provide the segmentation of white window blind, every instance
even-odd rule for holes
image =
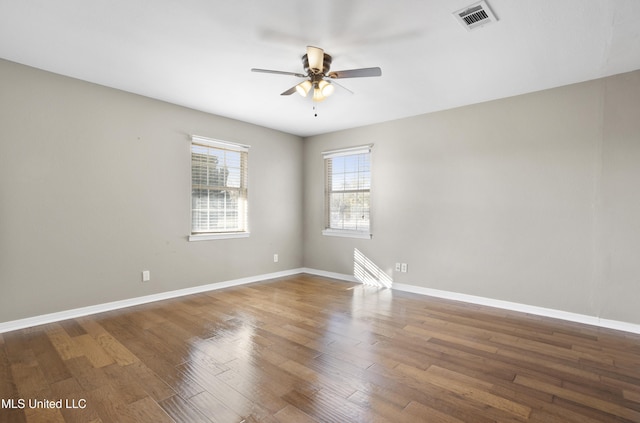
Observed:
[[[248,171],[248,146],[224,142],[201,137],[193,136],[191,146],[192,191],[191,200],[191,235],[216,234],[248,233],[248,191],[247,187]]]
[[[324,235],[333,235],[363,237],[370,238],[371,234],[370,221],[370,205],[371,171],[370,159],[371,153],[371,146],[353,148],[329,151],[323,153],[325,165],[325,228]]]

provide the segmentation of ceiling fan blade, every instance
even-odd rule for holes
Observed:
[[[331,83],[345,90],[351,94],[356,94],[353,91],[348,88],[347,89],[344,85],[340,84],[336,81],[332,81]]]
[[[305,75],[300,73],[283,71],[273,70],[264,69],[252,68],[251,70],[252,72],[265,73],[274,74],[285,75],[289,75],[303,78],[307,76]]]
[[[307,46],[307,57],[310,69],[316,73],[323,71],[324,61],[324,50],[320,48],[312,46]]]
[[[296,92],[296,90],[297,84],[289,89],[281,93],[281,95],[286,96],[290,95]]]
[[[366,77],[377,77],[382,75],[381,68],[377,67],[372,67],[370,68],[365,68],[346,70],[330,72],[328,75],[330,78],[337,79],[347,78]]]

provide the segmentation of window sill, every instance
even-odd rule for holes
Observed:
[[[198,234],[190,235],[188,238],[189,241],[203,241],[212,240],[227,239],[244,238],[248,238],[250,234],[249,232],[238,232],[236,233],[216,233]]]
[[[321,232],[325,236],[345,237],[349,238],[370,239],[372,238],[372,234],[368,232],[363,232],[344,230],[326,229]]]

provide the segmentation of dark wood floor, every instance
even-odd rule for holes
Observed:
[[[535,422],[640,422],[640,336],[472,305],[368,287],[306,275],[211,292],[2,334],[0,338],[0,422],[296,422]],[[56,408],[31,408],[36,400],[50,400]]]

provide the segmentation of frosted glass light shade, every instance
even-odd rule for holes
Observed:
[[[314,88],[313,95],[313,101],[318,102],[324,101],[326,98],[323,94],[321,89],[319,88]]]
[[[331,95],[334,91],[334,86],[326,80],[321,80],[323,81],[320,81],[318,86],[322,92],[323,96],[327,97]]]
[[[309,68],[315,72],[323,72],[324,50],[318,47],[308,46],[307,49],[307,57],[309,65]]]
[[[311,89],[312,87],[312,83],[308,80],[306,80],[296,86],[296,90],[301,96],[306,97],[308,93]]]

